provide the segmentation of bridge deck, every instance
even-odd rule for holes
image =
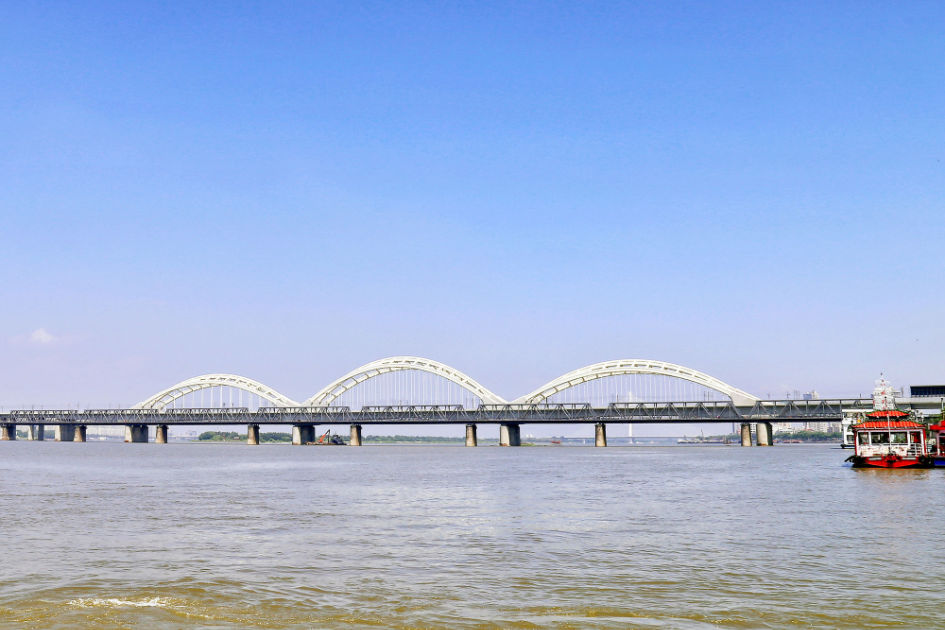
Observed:
[[[589,404],[490,404],[469,410],[457,405],[374,406],[355,410],[345,407],[262,407],[255,411],[244,408],[182,408],[162,410],[130,409],[47,410],[15,410],[0,414],[0,424],[162,425],[293,424],[472,424],[527,423],[543,424],[612,422],[617,423],[647,423],[692,422],[704,423],[840,421],[844,410],[871,410],[872,399],[853,398],[847,399],[758,401],[751,405],[736,405],[729,401],[706,402],[613,403],[605,407],[594,407]],[[901,408],[939,409],[940,400],[918,401],[913,399]]]

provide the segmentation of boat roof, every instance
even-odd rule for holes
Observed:
[[[909,413],[898,410],[875,410],[864,415],[873,418],[880,417],[884,418],[893,417],[905,417],[909,415]]]
[[[871,420],[852,425],[852,428],[857,430],[870,429],[900,429],[925,428],[921,424],[911,421],[891,420],[893,421],[875,420]]]
[[[932,431],[945,431],[945,424],[934,424],[936,425],[932,425],[928,428]]]

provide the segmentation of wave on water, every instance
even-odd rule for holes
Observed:
[[[111,608],[134,607],[151,607],[170,608],[175,607],[170,598],[164,597],[153,597],[134,600],[129,600],[118,598],[80,598],[69,601],[68,604],[80,608]]]

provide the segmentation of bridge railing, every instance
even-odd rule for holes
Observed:
[[[260,421],[268,423],[316,423],[320,420],[324,422],[344,422],[349,420],[352,412],[348,406],[303,406],[299,407],[261,407],[252,415]]]
[[[354,417],[359,420],[369,418],[373,421],[408,423],[412,420],[427,422],[434,421],[446,421],[461,422],[469,415],[463,405],[374,405],[362,407],[360,411],[355,413]]]
[[[548,422],[561,422],[583,420],[585,421],[598,415],[590,403],[538,403],[520,404],[510,403],[508,404],[484,404],[479,406],[476,415],[477,419],[489,421],[513,420],[519,422],[539,421]]]
[[[657,422],[668,421],[692,422],[706,420],[730,420],[734,421],[743,419],[738,408],[730,401],[694,401],[692,402],[658,403],[638,402],[627,402],[611,403],[606,410],[608,418],[617,420],[621,419],[651,421]]]
[[[661,402],[657,403],[643,402],[622,402],[608,404],[607,417],[617,420],[624,419],[642,421],[678,421],[683,422],[710,421],[776,421],[780,419],[796,419],[800,418],[815,420],[819,418],[836,419],[842,416],[843,410],[854,409],[872,409],[871,399],[831,399],[827,400],[799,400],[757,401],[750,407],[736,405],[730,401]]]
[[[743,410],[742,415],[747,418],[762,420],[775,420],[782,418],[800,417],[813,419],[822,418],[838,418],[842,416],[844,410],[851,409],[872,409],[872,399],[828,399],[826,400],[794,400],[772,401],[757,401],[750,410]]]
[[[167,419],[163,411],[155,409],[89,409],[78,413],[71,419],[76,422],[82,421],[87,422],[93,418],[96,425],[119,424],[159,424],[162,419]],[[179,410],[185,413],[187,410]]]
[[[76,410],[39,410],[31,409],[29,410],[12,410],[6,415],[12,423],[14,421],[25,424],[32,423],[42,423],[44,419],[49,418],[65,419],[70,418],[79,412]]]
[[[154,422],[160,423],[161,421],[187,424],[240,424],[249,412],[247,407],[204,408],[172,408],[161,411],[152,418]]]

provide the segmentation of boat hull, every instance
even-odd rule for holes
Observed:
[[[898,456],[889,456],[877,458],[870,458],[859,456],[851,456],[848,460],[854,468],[878,468],[889,469],[912,468],[929,468],[935,465],[931,458],[905,458]],[[945,467],[945,458],[942,464]]]

